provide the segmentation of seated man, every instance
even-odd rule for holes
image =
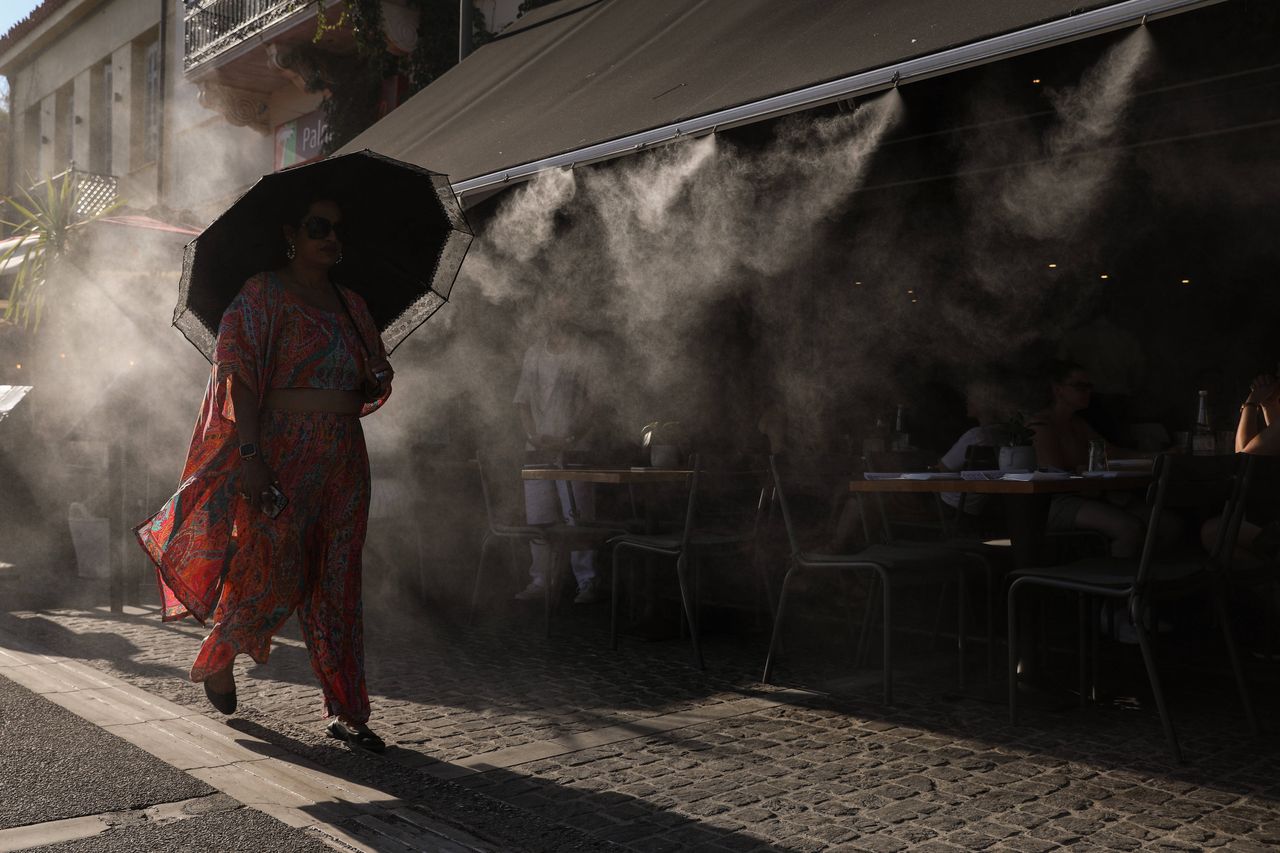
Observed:
[[[972,382],[965,388],[966,416],[977,421],[977,425],[964,432],[939,461],[939,469],[945,471],[962,471],[972,448],[986,447],[995,448],[1001,443],[1000,431],[997,425],[1005,408],[999,390],[986,382]],[[940,497],[945,504],[957,510],[957,517],[963,523],[981,517],[989,507],[989,495],[943,492]]]
[[[1048,386],[1051,404],[1030,418],[1038,465],[1072,472],[1083,470],[1087,465],[1089,441],[1103,438],[1080,415],[1089,406],[1092,386],[1085,369],[1074,362],[1054,361],[1046,368],[1044,378]],[[1145,538],[1148,507],[1129,494],[1108,493],[1104,499],[1074,494],[1054,495],[1050,505],[1048,527],[1049,531],[1092,530],[1100,532],[1109,539],[1111,556],[1132,557],[1138,554]],[[1177,523],[1167,517],[1161,521],[1160,542],[1166,545],[1178,536]],[[1153,454],[1115,447],[1106,442],[1108,457],[1128,458],[1149,457]]]

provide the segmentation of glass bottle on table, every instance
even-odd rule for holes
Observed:
[[[910,449],[910,437],[906,417],[906,405],[898,404],[896,409],[894,421],[894,428],[891,441],[891,449],[897,451]]]
[[[868,461],[870,455],[884,453],[889,448],[885,437],[888,431],[883,418],[878,416],[876,420],[871,434],[865,438],[862,443],[864,462]]]
[[[1199,390],[1198,395],[1198,405],[1195,423],[1192,431],[1191,442],[1191,450],[1193,456],[1211,456],[1216,452],[1215,437],[1209,412],[1208,390]]]

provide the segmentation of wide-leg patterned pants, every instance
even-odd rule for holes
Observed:
[[[239,496],[234,533],[235,551],[213,619],[214,625],[191,668],[192,681],[201,681],[232,663],[236,655],[245,653],[262,665],[268,661],[271,639],[296,608],[311,664],[323,691],[325,716],[336,715],[354,724],[368,721],[369,702],[365,683],[362,614],[362,550],[366,534],[370,492],[369,462],[358,417],[332,414],[263,411],[260,427],[261,450],[289,503],[277,519],[271,519]]]

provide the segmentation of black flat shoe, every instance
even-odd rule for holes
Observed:
[[[331,737],[375,753],[385,753],[386,746],[382,739],[369,730],[359,731],[348,726],[339,721],[334,721],[327,726],[325,732]]]
[[[235,688],[225,693],[216,691],[212,689],[207,681],[203,682],[206,696],[215,709],[226,715],[230,715],[235,712],[237,705],[237,697]]]

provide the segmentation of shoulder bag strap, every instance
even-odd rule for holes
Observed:
[[[373,356],[373,352],[365,340],[347,304],[347,302],[341,293],[341,290],[336,283],[331,282],[338,300],[342,306],[343,310],[351,324],[360,343],[368,359],[372,360]]]

